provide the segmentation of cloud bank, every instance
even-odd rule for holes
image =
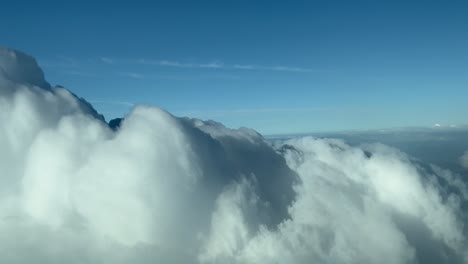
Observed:
[[[270,143],[255,131],[245,128],[233,130],[215,122],[176,117],[156,107],[136,106],[115,129],[111,129],[101,116],[86,102],[64,88],[50,86],[33,58],[16,51],[0,48],[0,257],[6,263],[310,263],[464,263],[468,260],[465,227],[468,189],[460,176],[439,168],[419,163],[396,149],[376,144],[354,148],[339,140],[307,137]]]

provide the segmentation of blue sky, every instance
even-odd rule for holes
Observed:
[[[0,45],[22,50],[36,57],[43,68],[49,82],[65,86],[89,101],[109,119],[126,114],[134,103],[156,105],[180,116],[190,116],[220,121],[231,127],[252,127],[266,134],[432,125],[436,123],[448,125],[467,124],[468,107],[468,1],[446,1],[191,1],[107,3],[65,3],[45,1],[4,3],[0,11]]]

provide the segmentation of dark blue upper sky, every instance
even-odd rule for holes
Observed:
[[[3,3],[0,12],[0,45],[22,50],[36,57],[50,82],[63,85],[90,101],[109,118],[125,114],[134,103],[157,105],[175,114],[218,120],[232,127],[249,126],[265,133],[280,133],[407,126],[454,125],[466,123],[468,110],[468,1],[221,1],[154,1],[150,2],[128,1],[124,3],[60,2],[40,1]]]

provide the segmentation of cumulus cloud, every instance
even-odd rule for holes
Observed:
[[[465,229],[467,189],[460,176],[444,170],[419,163],[400,151],[383,145],[350,146],[339,140],[306,137],[284,141],[269,142],[252,129],[228,129],[218,122],[176,117],[158,108],[137,105],[119,124],[118,129],[111,129],[89,103],[63,88],[49,86],[33,58],[16,51],[0,49],[0,255],[5,263],[306,263],[461,263],[468,261]]]

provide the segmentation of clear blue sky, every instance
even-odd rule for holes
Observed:
[[[218,120],[231,127],[248,126],[267,134],[352,129],[365,129],[406,126],[429,126],[433,124],[466,124],[468,109],[468,1],[256,1],[219,1],[166,1],[111,3],[94,3],[82,1],[67,3],[40,1],[3,3],[0,12],[0,45],[22,50],[36,57],[51,84],[62,84],[94,104],[109,119],[126,113],[135,102],[159,106],[175,114]]]

